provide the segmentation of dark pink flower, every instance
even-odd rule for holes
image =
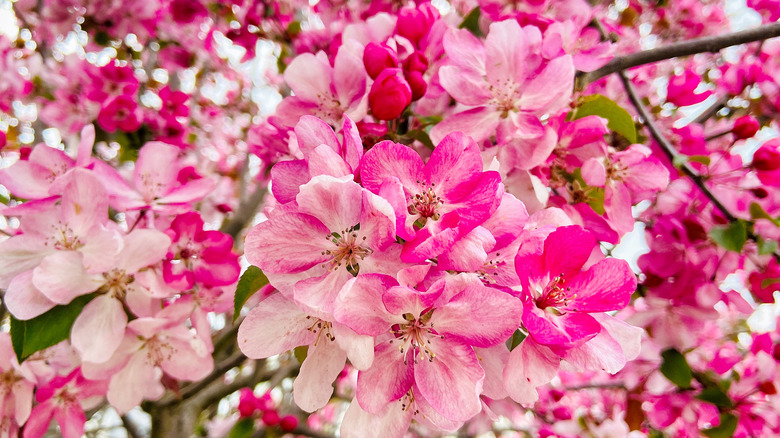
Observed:
[[[236,281],[240,272],[237,255],[232,252],[233,240],[230,236],[219,231],[203,229],[204,222],[196,211],[176,216],[166,233],[171,239],[172,243],[163,266],[163,277],[168,285],[182,291],[191,289],[196,282],[212,286],[230,285]]]
[[[127,95],[121,95],[109,101],[101,110],[98,116],[97,121],[101,128],[108,132],[112,133],[118,130],[126,132],[132,132],[136,130],[141,126],[140,113],[137,104],[133,98]]]
[[[523,324],[538,343],[549,346],[567,348],[577,346],[594,337],[602,330],[601,324],[588,313],[618,310],[625,307],[636,287],[636,278],[625,261],[612,258],[604,259],[583,270],[597,245],[591,233],[578,226],[559,227],[543,239],[538,236],[532,236],[521,246],[515,261],[515,266],[523,285],[524,296]]]

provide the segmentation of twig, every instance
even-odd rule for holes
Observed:
[[[132,421],[127,415],[121,415],[120,417],[124,427],[127,433],[130,438],[140,438],[144,436],[144,435],[139,428],[137,424]]]
[[[691,123],[703,124],[717,113],[722,108],[726,105],[728,101],[731,97],[728,95],[724,95],[693,120],[692,119]]]
[[[220,230],[221,231],[230,235],[235,239],[238,235],[254,217],[265,196],[267,190],[265,185],[258,183],[253,193],[240,204],[234,216],[223,224]]]
[[[579,79],[579,83],[582,87],[603,77],[637,66],[656,62],[677,57],[709,52],[716,52],[727,47],[763,40],[780,36],[780,23],[772,23],[748,30],[715,36],[706,37],[673,43],[660,47],[617,57],[602,67],[592,72],[584,73]]]
[[[704,182],[704,178],[700,175],[685,161],[686,157],[678,153],[672,144],[662,134],[645,108],[635,90],[630,80],[623,71],[618,72],[618,74],[622,82],[630,100],[643,120],[645,126],[661,149],[671,162],[675,166],[691,179],[701,190],[705,195],[725,217],[730,222],[735,221],[736,217],[719,201],[709,189]]]
[[[704,178],[695,171],[687,161],[687,157],[678,153],[674,147],[663,135],[657,127],[648,113],[637,94],[630,80],[623,71],[617,72],[632,103],[643,120],[645,126],[667,157],[671,160],[672,164],[690,178],[694,183],[710,201],[723,215],[730,222],[734,222],[739,219],[732,214],[726,206],[722,204],[719,200],[706,185]],[[748,230],[747,237],[755,242],[758,242],[758,236],[754,233]],[[772,255],[780,263],[780,254],[775,251]]]

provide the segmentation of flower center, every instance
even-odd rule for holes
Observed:
[[[560,275],[553,278],[544,290],[542,294],[536,299],[537,306],[541,309],[551,308],[556,309],[567,305],[577,295],[568,296],[568,292],[572,289],[568,286],[564,286],[565,281],[563,272]]]
[[[340,268],[343,264],[350,273],[356,276],[359,271],[359,266],[358,262],[373,253],[372,249],[365,245],[366,236],[359,236],[360,224],[357,224],[338,233],[334,232],[325,237],[335,245],[335,249],[330,249],[322,251],[322,255],[332,255],[329,270],[334,270]],[[323,268],[327,265],[323,263]]]
[[[440,217],[438,209],[444,202],[441,197],[436,194],[434,190],[435,184],[431,183],[426,189],[427,184],[417,181],[423,185],[423,190],[411,197],[408,207],[409,214],[418,215],[423,219],[432,218],[437,221]]]
[[[431,348],[431,340],[438,337],[443,339],[443,336],[438,334],[433,328],[433,324],[430,320],[432,316],[434,309],[427,309],[422,312],[419,317],[415,317],[412,313],[407,313],[403,314],[403,319],[408,322],[401,324],[394,324],[391,328],[391,332],[397,338],[394,340],[390,340],[389,343],[393,343],[396,339],[401,342],[399,349],[404,358],[404,364],[408,364],[408,354],[412,354],[414,363],[417,363],[418,357],[422,356],[432,362],[435,356],[435,354]]]
[[[335,341],[335,337],[330,331],[332,326],[331,322],[320,320],[322,319],[317,318],[316,320],[307,330],[317,334],[317,337],[313,345],[317,345],[323,336],[330,341]],[[306,316],[307,321],[313,318],[310,316]]]
[[[106,293],[117,299],[124,299],[127,290],[127,286],[133,282],[134,282],[134,276],[126,274],[124,270],[115,268],[103,275],[105,282],[98,291]]]

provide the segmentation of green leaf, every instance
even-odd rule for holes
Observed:
[[[690,388],[690,383],[693,377],[692,371],[683,354],[674,348],[663,351],[661,355],[663,360],[660,369],[661,373],[668,379],[679,387],[685,389]]]
[[[780,227],[780,219],[776,219],[770,216],[763,208],[760,204],[754,202],[750,205],[749,209],[752,219],[767,219],[775,225]]]
[[[703,389],[701,393],[696,396],[697,399],[710,403],[716,406],[723,407],[729,407],[733,406],[733,402],[729,397],[722,389],[717,386],[710,386]]]
[[[610,99],[602,95],[594,94],[581,99],[579,106],[575,109],[574,120],[588,116],[595,115],[602,117],[608,120],[608,128],[624,137],[632,143],[637,143],[637,136],[636,127],[630,114],[616,103]]]
[[[728,413],[722,413],[720,416],[720,423],[718,426],[711,428],[702,430],[703,435],[712,438],[728,438],[732,437],[738,424],[738,420],[736,416]]]
[[[740,220],[737,220],[726,226],[717,226],[712,228],[709,234],[710,238],[722,247],[730,251],[741,252],[744,245],[747,240],[747,229],[744,222]]]
[[[254,432],[255,420],[250,418],[245,418],[238,421],[231,430],[227,438],[246,438],[251,437]]]
[[[515,349],[518,345],[523,342],[527,335],[518,329],[514,333],[512,337],[510,338],[509,343],[509,349],[510,351]]]
[[[308,345],[305,345],[301,346],[295,347],[293,351],[294,355],[301,365],[306,358],[308,353]]]
[[[419,141],[429,149],[433,150],[435,147],[432,141],[429,136],[425,131],[421,130],[413,130],[406,133],[406,135],[414,139]]]
[[[10,329],[13,348],[19,363],[30,357],[32,354],[52,346],[68,338],[72,325],[82,310],[96,295],[90,294],[78,297],[66,305],[59,305],[39,316],[28,320],[18,320],[12,316]]]
[[[709,166],[711,162],[711,160],[709,156],[703,155],[695,155],[691,156],[688,156],[688,161],[695,162],[696,162],[706,165],[704,166]]]
[[[466,29],[470,32],[477,37],[481,37],[485,35],[484,34],[479,27],[479,21],[481,14],[481,9],[478,5],[468,13],[464,18],[463,22],[459,26],[460,29]]]
[[[269,283],[269,281],[260,268],[251,265],[242,275],[239,280],[234,298],[234,309],[233,322],[237,319],[243,306],[249,298],[261,288]]]
[[[758,251],[759,255],[765,255],[774,253],[778,247],[778,243],[776,240],[759,238],[758,241]]]

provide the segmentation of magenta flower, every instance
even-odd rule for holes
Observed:
[[[436,147],[427,163],[412,148],[388,141],[377,144],[364,156],[361,165],[361,179],[364,187],[388,199],[393,206],[396,216],[396,233],[407,241],[401,259],[411,262],[419,262],[438,255],[450,248],[457,240],[487,219],[498,208],[503,190],[498,172],[492,171],[482,172],[483,166],[478,147],[473,140],[457,132],[449,135]]]
[[[453,421],[465,421],[481,411],[479,396],[482,391],[484,372],[472,347],[490,347],[506,340],[518,326],[521,304],[519,300],[505,293],[485,287],[478,281],[440,280],[423,292],[400,284],[392,277],[374,274],[360,276],[349,283],[337,298],[335,317],[359,334],[378,337],[373,365],[358,375],[357,398],[362,409],[374,414],[380,413],[388,403],[400,399],[416,384],[421,396],[441,415]]]
[[[68,375],[55,377],[44,385],[38,387],[35,398],[38,403],[32,410],[25,426],[23,436],[25,438],[37,438],[43,436],[47,431],[52,419],[57,419],[63,438],[80,438],[84,433],[84,424],[86,420],[84,410],[96,407],[101,401],[106,390],[106,381],[87,380],[82,375],[81,370],[77,368]]]
[[[233,240],[230,235],[214,230],[203,230],[204,223],[198,212],[190,212],[177,216],[172,222],[170,228],[166,231],[172,243],[163,265],[163,278],[168,285],[178,290],[184,291],[192,288],[196,282],[211,286],[223,286],[232,284],[238,279],[240,268],[237,255],[232,252]]]
[[[622,260],[611,258],[604,259],[583,270],[597,245],[592,235],[577,225],[558,228],[543,239],[537,235],[523,243],[515,260],[515,265],[518,275],[522,281],[524,293],[523,324],[536,342],[545,345],[563,348],[575,347],[596,336],[603,329],[600,323],[588,313],[618,310],[625,307],[636,287],[636,278],[626,262]]]
[[[97,121],[101,128],[108,132],[112,133],[118,130],[126,132],[131,132],[137,130],[141,125],[141,116],[136,102],[131,96],[125,95],[121,95],[109,100],[101,110],[98,116]]]
[[[369,105],[372,115],[379,120],[392,120],[399,117],[412,100],[412,90],[409,84],[404,77],[402,69],[398,68],[385,68],[378,76],[374,82],[368,95]]]

